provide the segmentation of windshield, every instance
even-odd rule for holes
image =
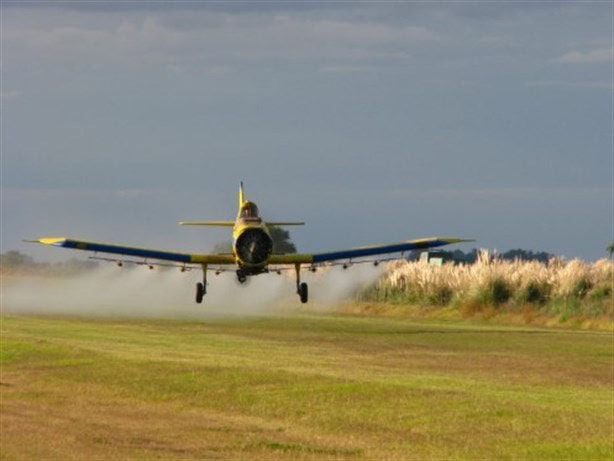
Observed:
[[[240,215],[242,219],[243,218],[250,219],[259,218],[259,216],[258,207],[252,202],[247,202],[242,206]]]

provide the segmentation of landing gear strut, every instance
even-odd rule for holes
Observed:
[[[202,283],[200,282],[196,284],[196,303],[200,304],[203,300],[205,293],[206,295],[207,277],[207,265],[203,263],[202,267],[203,271],[203,281]]]
[[[300,298],[302,304],[307,303],[308,299],[308,285],[305,283],[301,283],[300,278],[300,264],[295,264],[295,267],[297,280],[296,284],[297,288],[297,293]]]

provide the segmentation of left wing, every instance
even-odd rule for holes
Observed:
[[[61,237],[44,237],[30,242],[55,246],[65,248],[82,250],[95,252],[117,254],[126,256],[139,257],[147,259],[153,259],[188,264],[235,264],[235,260],[233,256],[229,254],[194,254],[174,252],[104,243],[85,241]]]
[[[300,264],[309,263],[313,264],[330,261],[357,258],[394,253],[401,253],[409,250],[432,248],[457,243],[475,241],[451,237],[433,237],[427,238],[412,240],[389,244],[374,245],[343,250],[312,254],[295,254],[273,255],[270,260],[270,264]]]

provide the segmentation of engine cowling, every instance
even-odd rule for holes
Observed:
[[[237,238],[234,245],[236,254],[242,264],[249,265],[262,265],[266,263],[272,253],[273,247],[273,243],[271,237],[265,230],[258,228],[251,228],[243,231]]]

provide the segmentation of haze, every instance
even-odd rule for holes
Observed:
[[[2,292],[2,311],[6,314],[75,315],[92,318],[101,317],[200,319],[215,317],[261,315],[288,311],[288,307],[300,309],[295,291],[295,283],[293,271],[250,278],[247,286],[240,286],[233,271],[210,276],[210,283],[204,306],[194,303],[192,286],[201,279],[201,270],[196,270],[183,273],[176,270],[149,270],[144,267],[129,266],[121,270],[110,264],[77,275],[61,277],[21,277],[4,284]],[[383,271],[382,266],[376,267],[370,264],[361,264],[345,270],[340,267],[330,268],[313,273],[304,271],[303,278],[311,288],[309,310],[321,312],[336,308],[338,304],[351,298],[358,289],[376,281]]]
[[[205,251],[229,236],[223,229],[178,228],[177,220],[234,219],[238,181],[245,180],[247,196],[258,203],[265,219],[306,220],[307,227],[290,229],[300,251],[311,252],[436,235],[477,239],[475,246],[503,250],[522,248],[587,259],[603,257],[613,236],[612,149],[613,48],[612,2],[347,3],[213,2],[2,2],[2,251],[17,249],[43,260],[82,256],[22,243],[22,239],[46,235],[63,236],[187,251]]]

